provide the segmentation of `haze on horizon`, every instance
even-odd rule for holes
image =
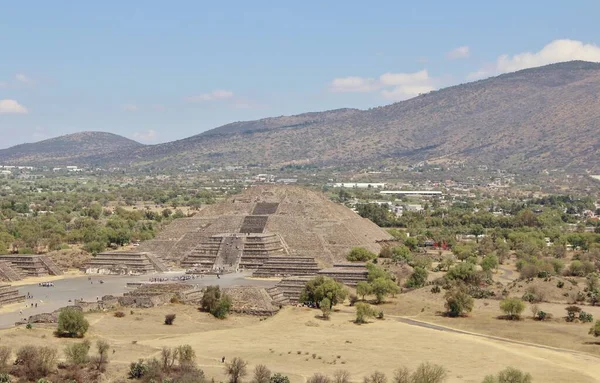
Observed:
[[[225,5],[182,1],[171,7],[159,2],[47,3],[5,3],[0,14],[0,33],[4,36],[0,64],[0,148],[81,131],[108,131],[148,144],[184,138],[230,122],[274,116],[349,107],[363,109],[402,100],[443,87],[531,67],[571,60],[600,61],[600,39],[595,20],[600,8],[599,2],[579,0],[561,8],[514,1],[492,4],[468,1],[457,4],[432,4],[381,2],[368,6],[358,2],[282,4],[236,2]]]

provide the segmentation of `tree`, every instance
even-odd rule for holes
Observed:
[[[175,319],[176,319],[176,314],[168,314],[165,316],[164,323],[166,325],[171,325],[173,324]]]
[[[321,302],[324,298],[328,298],[332,307],[339,303],[343,302],[347,296],[348,292],[342,283],[337,282],[331,278],[324,276],[318,276],[308,281],[300,296],[300,302],[317,303]]]
[[[422,287],[426,284],[428,275],[428,273],[425,269],[420,267],[416,267],[411,275],[407,281],[406,285],[410,288],[417,288]]]
[[[453,317],[462,316],[466,312],[471,312],[473,308],[474,304],[473,298],[469,295],[464,287],[456,287],[446,292],[445,297],[446,302],[444,307],[447,309],[448,315]]]
[[[97,356],[94,360],[94,362],[96,365],[97,370],[103,371],[105,368],[106,364],[108,364],[108,351],[110,347],[109,343],[103,340],[98,340],[96,344],[97,351],[98,355]]]
[[[364,377],[363,382],[364,383],[387,383],[387,378],[384,373],[377,371],[376,371],[369,376]]]
[[[307,383],[331,383],[331,379],[327,376],[323,374],[319,373],[316,373],[311,376],[311,377],[307,379]]]
[[[485,376],[483,383],[532,383],[532,378],[529,373],[525,373],[515,368],[511,367],[507,367],[507,368],[498,373],[497,377],[492,375]]]
[[[67,307],[61,310],[58,318],[58,322],[57,335],[59,336],[76,337],[80,338],[84,336],[87,331],[89,327],[89,322],[85,319],[82,311],[74,308]]]
[[[66,346],[64,353],[68,364],[75,366],[78,366],[86,364],[89,362],[89,352],[91,345],[90,340],[85,340],[79,343],[74,343]]]
[[[18,349],[16,355],[16,359],[20,361],[23,375],[30,380],[36,380],[47,376],[54,367],[57,357],[57,350],[53,348],[43,346],[39,347],[31,345],[25,345]]]
[[[333,374],[333,383],[350,383],[350,374],[348,371],[344,370],[336,370]]]
[[[371,288],[373,293],[376,297],[376,301],[378,304],[383,302],[384,297],[389,294],[394,294],[399,292],[399,289],[396,283],[389,279],[381,277],[374,280],[371,284]]]
[[[270,383],[271,377],[271,371],[264,365],[260,364],[255,367],[254,371],[254,375],[252,380],[251,383]]]
[[[366,249],[359,247],[354,247],[349,253],[346,257],[348,261],[357,261],[364,262],[372,260],[378,257],[377,256],[376,254],[371,252]]]
[[[328,298],[324,298],[324,299],[320,301],[319,306],[322,312],[323,318],[325,319],[329,319],[332,310],[330,301]]]
[[[597,320],[594,325],[593,325],[589,331],[589,334],[594,336],[595,337],[600,337],[600,320]]]
[[[403,245],[399,245],[392,248],[392,259],[396,262],[409,261],[411,257],[411,252],[409,248],[407,246]]]
[[[247,362],[243,361],[241,358],[235,357],[230,362],[225,365],[225,372],[229,377],[229,383],[240,383],[242,378],[247,375]]]
[[[520,318],[520,314],[524,311],[525,307],[525,303],[521,300],[517,298],[506,298],[500,302],[500,307],[503,312],[507,315],[510,320],[518,319]]]
[[[373,317],[376,315],[375,311],[369,304],[361,302],[359,302],[355,304],[356,310],[356,318],[355,323],[359,324],[366,323],[368,317]]]
[[[210,313],[217,318],[222,319],[226,318],[231,309],[232,305],[231,298],[220,290],[220,287],[215,285],[216,286],[208,286],[205,291],[202,298],[201,303],[201,309]]]
[[[497,268],[499,263],[498,258],[495,254],[492,253],[487,255],[482,259],[481,264],[482,269],[487,273],[488,273]]]
[[[370,294],[372,290],[371,285],[371,284],[366,281],[361,281],[357,283],[356,288],[356,293],[361,296],[363,301],[365,300],[365,296]]]
[[[440,383],[446,380],[447,376],[447,372],[443,367],[436,364],[432,364],[428,362],[419,365],[411,377],[411,383]]]

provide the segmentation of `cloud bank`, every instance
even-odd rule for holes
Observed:
[[[434,85],[434,79],[429,76],[427,70],[410,73],[384,73],[376,79],[372,78],[366,78],[353,76],[340,78],[335,78],[330,84],[329,88],[331,92],[357,93],[379,91],[384,98],[391,100],[398,101],[407,99],[436,89]]]
[[[141,132],[136,132],[132,134],[133,139],[144,143],[152,143],[157,141],[158,140],[158,136],[157,132],[151,129],[149,129],[149,130]]]
[[[28,112],[27,108],[20,104],[15,100],[9,99],[2,99],[4,100],[0,100],[0,114],[27,114]]]
[[[467,46],[460,46],[449,52],[448,51],[447,57],[452,60],[456,59],[467,58],[470,56],[470,48]]]
[[[472,80],[479,79],[509,72],[556,63],[577,60],[596,62],[600,62],[600,47],[593,44],[587,44],[576,40],[562,39],[552,41],[537,52],[525,52],[511,56],[506,54],[499,56],[495,63],[484,67],[468,75],[468,79]]]
[[[189,102],[201,102],[212,101],[223,100],[232,98],[234,95],[233,91],[217,89],[209,93],[206,93],[195,96],[188,97],[187,100]]]

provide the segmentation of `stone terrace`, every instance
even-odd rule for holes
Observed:
[[[7,261],[0,261],[0,280],[6,280],[4,281],[12,282],[20,280],[23,278],[19,271],[13,267],[11,262]]]
[[[88,262],[85,267],[87,273],[110,274],[133,274],[133,275],[150,273],[158,271],[165,271],[166,267],[161,260],[145,252],[105,252],[99,254]]]
[[[320,275],[324,275],[344,284],[350,286],[356,286],[357,283],[363,281],[367,281],[368,271],[364,263],[355,263],[351,264],[337,264],[333,266],[335,267],[320,270],[318,273]]]
[[[53,275],[62,275],[63,273],[61,269],[47,256],[35,255],[0,255],[0,261],[5,261],[10,263],[10,266],[13,270],[18,272],[21,276],[34,277]]]
[[[276,256],[274,257],[270,257],[269,260],[259,267],[253,274],[254,277],[283,277],[288,276],[315,275],[319,270],[319,268],[313,257]]]
[[[25,301],[25,295],[20,295],[17,289],[9,285],[0,285],[0,306],[6,305],[8,304],[21,302]]]
[[[282,279],[274,288],[268,290],[269,293],[274,300],[280,300],[281,295],[291,304],[297,304],[299,301],[300,295],[306,284],[311,278],[310,276],[296,276]]]

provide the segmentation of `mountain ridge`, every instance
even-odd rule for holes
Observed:
[[[114,151],[108,156],[101,152],[79,157],[81,162],[117,166],[153,166],[159,168],[174,168],[188,165],[265,164],[279,166],[296,163],[308,163],[320,166],[382,166],[405,165],[423,161],[438,163],[455,162],[534,170],[553,168],[576,170],[600,171],[600,145],[597,133],[600,129],[600,63],[573,61],[523,70],[433,91],[408,100],[365,110],[348,108],[230,123],[178,141]],[[0,162],[5,158],[0,150]]]

